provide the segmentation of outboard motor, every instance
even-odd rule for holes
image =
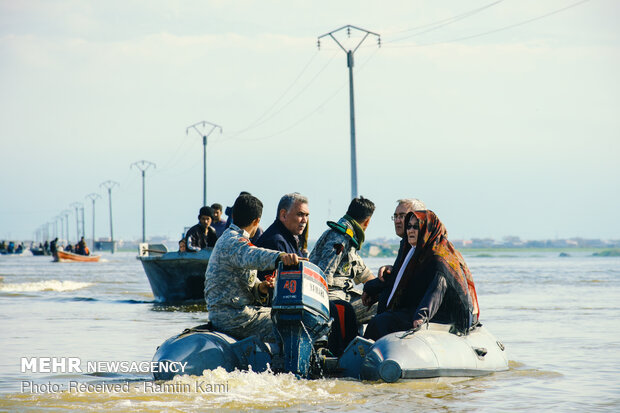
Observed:
[[[311,362],[315,342],[328,334],[331,324],[329,309],[328,288],[325,276],[319,267],[307,261],[301,261],[296,267],[284,267],[281,262],[278,268],[272,304],[271,316],[275,326],[277,338],[281,347],[284,360],[284,370],[305,377],[309,376],[311,368]]]

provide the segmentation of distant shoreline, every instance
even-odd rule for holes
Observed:
[[[593,253],[598,252],[603,252],[609,250],[616,250],[615,248],[595,247],[501,247],[475,248],[459,247],[457,250],[471,252],[513,252],[517,251],[530,252],[591,252]]]
[[[457,249],[467,256],[476,255],[523,252],[521,253],[551,253],[564,254],[569,257],[572,253],[580,254],[588,253],[595,256],[610,256],[615,257],[620,256],[620,248],[606,247],[509,247],[504,246],[500,247],[473,248],[463,247],[457,247]],[[398,245],[392,245],[388,247],[384,246],[374,253],[368,253],[372,250],[368,247],[362,249],[362,257],[382,258],[395,257],[398,249]]]

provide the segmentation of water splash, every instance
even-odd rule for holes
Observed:
[[[0,292],[27,292],[50,291],[62,292],[79,290],[93,285],[93,283],[69,281],[49,280],[47,281],[21,283],[14,283],[0,284]]]

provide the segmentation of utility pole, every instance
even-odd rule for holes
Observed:
[[[112,200],[111,191],[113,187],[119,185],[118,182],[109,180],[100,184],[100,187],[106,188],[108,192],[109,202],[109,208],[110,230],[111,253],[115,253],[115,246],[113,234],[113,230],[112,209]]]
[[[95,249],[95,202],[96,200],[101,198],[100,194],[94,193],[90,193],[84,198],[90,199],[92,202],[92,243],[91,248],[93,252]]]
[[[129,168],[134,167],[141,171],[142,181],[142,243],[146,242],[145,231],[145,171],[150,167],[156,168],[155,164],[148,161],[142,160],[132,163]]]
[[[206,121],[202,121],[189,126],[186,129],[186,135],[188,134],[190,129],[194,129],[203,139],[203,159],[204,157],[203,166],[203,206],[207,206],[207,171],[206,167],[207,159],[206,149],[208,136],[217,128],[219,128],[221,134],[223,130],[221,126]],[[207,133],[205,133],[208,124],[211,127]],[[197,127],[201,126],[202,131]]]
[[[82,204],[78,202],[73,202],[70,206],[75,208],[76,218],[76,231],[77,239],[79,242],[80,237],[80,233],[79,216],[80,218],[79,212],[79,208],[82,207]]]
[[[83,204],[82,203],[80,207],[81,213],[81,227],[82,231],[81,232],[81,236],[85,238],[85,225],[84,210],[85,208]]]
[[[358,197],[357,178],[356,145],[354,99],[353,75],[354,59],[354,53],[369,35],[377,36],[379,48],[381,45],[380,35],[358,27],[350,25],[347,25],[318,37],[317,41],[317,45],[320,49],[320,39],[329,35],[347,55],[347,66],[349,70],[349,84],[350,106],[351,156],[351,190],[352,198]],[[349,38],[351,34],[351,29],[364,33],[364,35],[354,49],[347,50],[334,36],[334,34],[346,29]]]
[[[65,210],[62,212],[63,216],[64,214],[66,227],[65,238],[66,236],[65,240],[67,243],[66,245],[70,244],[69,243],[68,236],[69,238],[69,216],[71,211],[69,210]]]

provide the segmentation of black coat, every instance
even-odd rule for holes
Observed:
[[[299,246],[298,238],[293,235],[284,225],[279,219],[276,219],[273,224],[268,227],[257,240],[255,246],[288,253],[294,253],[301,257],[302,255]],[[260,280],[264,280],[266,275],[272,274],[272,271],[258,271],[258,277]]]
[[[449,276],[445,272],[445,267],[434,256],[430,255],[422,260],[418,260],[414,268],[414,257],[410,260],[404,273],[399,289],[392,299],[388,310],[396,311],[402,314],[408,314],[407,321],[423,318],[427,318],[431,321],[441,323],[454,323],[456,328],[461,331],[466,331],[469,326],[466,320],[470,319],[469,315],[465,313],[458,293],[448,281]],[[378,314],[386,310],[387,301],[392,291],[396,277],[409,250],[408,245],[404,245],[400,250],[392,272],[383,282],[377,279],[367,282],[364,288],[365,292],[372,296],[379,295]]]
[[[212,227],[208,227],[207,234],[205,234],[205,228],[199,223],[190,228],[185,236],[187,251],[194,252],[209,247],[213,247],[217,240],[217,236],[215,231]]]

